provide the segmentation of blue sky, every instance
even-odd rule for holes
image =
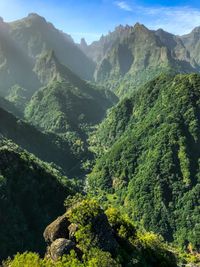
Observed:
[[[72,35],[72,37],[78,42],[82,36],[90,43],[91,41],[99,39],[102,34],[106,34],[110,30],[112,31],[117,25],[121,24],[125,25],[126,24],[132,25],[138,22],[142,23],[151,29],[155,29],[162,28],[167,31],[177,34],[184,34],[189,32],[195,27],[200,25],[200,2],[196,0],[192,1],[187,1],[173,0],[175,1],[163,0],[156,1],[150,0],[129,0],[125,1],[117,0],[38,0],[0,0],[0,14],[4,19],[6,21],[12,21],[27,16],[28,13],[35,12],[43,16],[49,21],[53,23],[56,27]]]

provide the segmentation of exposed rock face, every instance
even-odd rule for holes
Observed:
[[[56,239],[63,238],[68,238],[69,234],[68,229],[68,225],[69,227],[70,223],[67,218],[65,214],[56,219],[56,220],[46,227],[46,228],[43,235],[46,243],[50,244],[56,240]]]
[[[72,249],[75,249],[75,243],[70,240],[65,239],[63,238],[59,238],[54,241],[48,249],[47,255],[51,257],[51,259],[56,260],[61,257],[65,254],[69,254]]]
[[[64,255],[69,254],[72,249],[73,249],[79,254],[81,254],[79,250],[76,248],[75,237],[75,233],[78,229],[78,226],[75,224],[71,224],[66,216],[66,214],[60,216],[54,221],[49,225],[46,228],[43,234],[44,239],[48,246],[47,249],[46,256],[47,258],[51,258],[52,260],[56,260]]]
[[[78,223],[73,223],[69,222],[70,218],[66,217],[69,216],[65,214],[59,217],[46,228],[43,235],[46,243],[48,244],[46,255],[47,258],[50,258],[55,261],[56,260],[64,255],[69,254],[71,250],[75,250],[79,258],[81,258],[83,253],[78,240],[76,240],[76,232],[81,229],[82,225]],[[114,231],[108,221],[106,214],[101,212],[92,218],[88,219],[88,225],[91,225],[90,231],[91,235],[90,246],[93,247],[97,247],[112,254],[116,252],[119,247],[119,245],[115,237]]]

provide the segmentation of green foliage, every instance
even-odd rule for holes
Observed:
[[[52,265],[45,264],[46,260],[44,260],[40,259],[39,255],[35,253],[31,253],[25,252],[27,253],[19,254],[19,253],[15,256],[13,260],[10,259],[4,262],[3,265],[3,266],[16,267],[22,266],[25,267],[30,267],[28,266],[35,267],[41,267],[48,266],[50,267]]]
[[[103,211],[100,207],[96,200],[88,200],[86,199],[81,202],[78,203],[68,211],[68,215],[71,223],[75,223],[79,224],[83,226],[88,225],[94,218],[103,213]]]
[[[139,266],[150,267],[158,266],[163,267],[176,267],[176,259],[173,253],[168,251],[173,249],[169,247],[164,243],[162,238],[153,233],[136,231],[135,227],[130,223],[129,219],[124,217],[115,208],[109,208],[104,214],[104,211],[95,200],[86,198],[81,199],[78,195],[75,202],[75,197],[73,197],[71,203],[73,203],[71,207],[69,207],[66,214],[70,221],[77,224],[79,230],[76,230],[75,237],[76,246],[79,250],[78,254],[73,250],[71,250],[70,254],[64,256],[56,261],[52,261],[47,258],[41,259],[36,253],[31,253],[17,254],[13,260],[9,259],[4,263],[3,267],[16,267],[20,266],[35,267],[37,266],[46,267],[111,267],[109,266],[118,267],[124,266],[129,267]],[[106,240],[109,243],[117,242],[117,250],[111,253],[105,245]],[[102,220],[95,231],[95,226],[101,218],[104,218],[104,223]],[[104,240],[103,247],[100,241],[103,237]],[[103,223],[103,227],[101,227],[101,223]],[[89,210],[91,206],[91,211]]]
[[[58,75],[61,75],[61,81],[53,81],[45,87],[39,90],[32,98],[25,111],[25,117],[34,124],[39,127],[48,131],[54,132],[58,134],[62,134],[69,138],[69,133],[73,133],[76,139],[75,142],[79,145],[85,136],[84,129],[86,125],[94,124],[100,121],[103,117],[107,108],[112,105],[112,101],[108,99],[104,90],[100,90],[91,84],[81,80],[81,79],[73,74],[63,66],[64,70],[59,70]]]
[[[111,203],[126,210],[138,227],[143,226],[148,230],[161,234],[169,241],[174,241],[186,248],[190,242],[198,251],[199,247],[198,239],[200,234],[199,225],[199,203],[198,196],[200,192],[199,184],[200,140],[199,130],[200,98],[200,78],[198,74],[170,76],[163,75],[147,84],[142,88],[133,94],[131,98],[123,100],[111,110],[106,118],[91,138],[91,143],[99,157],[87,181],[88,189],[95,195],[99,194],[103,196],[105,191],[109,196],[103,200],[108,202],[111,198],[110,194],[114,194]]]
[[[27,91],[23,88],[22,88],[18,85],[14,85],[10,90],[10,91],[9,95],[5,98],[14,104],[17,108],[23,112],[23,111],[28,100],[28,96]]]
[[[135,238],[136,230],[134,226],[130,221],[130,220],[122,216],[118,210],[116,208],[110,207],[105,212],[108,218],[108,220],[112,227],[116,232],[119,237],[125,240],[129,240],[130,242]]]
[[[0,255],[2,260],[12,255],[17,252],[22,252],[28,250],[36,251],[41,253],[45,251],[45,246],[42,235],[45,227],[57,216],[64,211],[63,204],[64,199],[69,195],[74,194],[75,190],[70,181],[57,170],[52,168],[49,164],[43,162],[31,154],[21,149],[13,143],[4,139],[0,144],[0,212],[1,216],[0,221],[0,237],[1,241],[0,246]]]
[[[112,267],[120,267],[121,265],[117,263],[114,259],[111,258],[109,253],[96,249],[92,249],[85,258],[83,262],[77,259],[77,256],[73,250],[70,255],[63,256],[60,260],[56,262],[52,262],[51,260],[45,259],[41,259],[38,254],[30,252],[28,252],[21,254],[18,253],[14,258],[13,260],[10,259],[4,262],[3,263],[3,267],[57,267]]]
[[[88,261],[86,265],[88,267],[111,267],[109,266],[116,267],[121,267],[121,264],[120,264],[115,260],[111,257],[110,253],[106,252],[103,251],[95,248],[90,251],[88,255]]]
[[[85,147],[82,149],[77,149],[81,146],[79,144],[73,145],[75,141],[71,138],[73,141],[70,141],[70,138],[64,138],[52,133],[42,132],[26,122],[19,119],[15,117],[10,113],[0,107],[0,133],[5,137],[11,140],[25,149],[34,154],[41,159],[50,163],[53,163],[61,167],[66,174],[73,178],[74,174],[79,175],[82,163],[86,157],[90,158],[91,156],[85,152]],[[8,110],[11,110],[10,105],[4,104],[5,108],[7,107]]]

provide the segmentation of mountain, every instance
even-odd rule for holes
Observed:
[[[36,14],[29,14],[26,18],[9,23],[4,22],[1,17],[0,22],[0,95],[7,98],[7,99],[15,104],[22,112],[33,94],[40,88],[45,85],[39,79],[35,70],[37,63],[39,57],[51,50],[53,51],[60,62],[83,79],[92,80],[95,67],[95,63],[85,55],[73,41],[70,36],[56,29],[53,25],[49,23],[42,17]]]
[[[9,25],[1,20],[0,23],[0,85],[1,83],[0,90],[0,94],[4,96],[8,96],[14,85],[17,85],[23,88],[27,88],[27,98],[35,91],[35,88],[40,88],[40,83],[35,73],[32,71],[34,64],[33,60],[24,53],[23,49],[17,45],[12,38],[9,33]]]
[[[64,139],[52,133],[45,133],[40,131],[33,126],[24,121],[17,118],[11,113],[2,108],[1,107],[1,98],[0,100],[0,134],[6,138],[11,140],[23,148],[34,154],[41,159],[50,163],[53,163],[61,167],[63,171],[69,175],[69,176],[80,173],[81,163],[85,159],[87,154],[87,150],[84,151],[78,150],[78,145],[72,146],[69,140]]]
[[[189,34],[184,36],[176,36],[160,29],[153,31],[138,23],[133,26],[119,26],[112,32],[89,45],[82,39],[80,44],[75,44],[71,36],[58,30],[41,16],[31,13],[24,19],[6,24],[0,17],[0,215],[1,259],[22,252],[2,265],[6,267],[27,266],[86,266],[90,267],[153,266],[166,267],[198,262],[200,249],[199,207],[200,185],[200,75],[187,73],[200,72],[199,47],[200,31],[198,27]],[[64,211],[66,212],[47,227],[43,234],[48,248],[44,257],[45,245],[42,239],[43,228]],[[67,209],[62,208],[64,202]],[[164,243],[163,238],[169,243]]]
[[[65,34],[57,29],[50,23],[49,23],[42,17],[35,13],[31,13],[24,19],[9,23],[9,31],[10,35],[17,45],[20,46],[27,55],[34,60],[39,55],[43,52],[50,49],[55,51],[56,56],[61,63],[71,69],[75,73],[82,78],[88,80],[92,79],[93,74],[95,66],[92,60],[87,57],[78,47],[69,36],[70,35]]]
[[[87,180],[88,187],[96,195],[102,195],[104,200],[113,203],[130,214],[133,221],[149,230],[162,234],[166,240],[175,242],[186,249],[190,243],[199,252],[199,206],[200,186],[199,182],[200,172],[199,166],[200,156],[200,133],[199,129],[200,121],[200,76],[195,74],[172,76],[162,75],[138,90],[129,98],[122,100],[117,106],[113,108],[98,129],[91,138],[91,147],[99,156],[93,169]]]
[[[196,27],[192,32],[186,35],[181,36],[181,39],[184,44],[184,45],[190,53],[192,58],[193,58],[196,63],[196,64],[200,65],[200,58],[199,54],[200,48],[200,27]]]
[[[43,84],[47,85],[34,94],[27,106],[25,112],[25,117],[35,125],[45,130],[54,132],[58,134],[66,134],[69,132],[73,132],[83,137],[84,134],[81,126],[99,123],[103,117],[107,109],[113,105],[117,100],[114,94],[93,84],[90,83],[83,80],[73,73],[70,69],[59,63],[54,53],[51,51],[39,57],[36,65],[35,70]]]
[[[88,46],[84,38],[82,39],[81,40],[81,44],[80,42],[79,46],[83,52],[95,62],[98,63],[102,60],[108,51],[112,48],[115,43],[119,41],[123,38],[127,37],[132,31],[133,27],[126,25],[125,27],[121,25],[118,25],[113,32],[109,32],[109,34],[105,36],[103,34],[101,37],[98,41],[91,42],[93,43],[89,45]]]
[[[23,113],[19,111],[13,103],[9,101],[2,97],[0,97],[0,107],[6,111],[11,113],[17,117],[19,118],[23,118]]]
[[[182,73],[199,72],[199,66],[192,54],[187,48],[183,40],[179,37],[166,32],[160,29],[156,31],[150,30],[143,25],[138,23],[133,26],[120,26],[106,36],[102,36],[99,41],[95,42],[88,46],[82,44],[80,46],[83,51],[95,61],[98,63],[95,72],[95,80],[100,83],[104,84],[118,95],[118,96],[123,97],[131,94],[133,90],[158,76],[163,72],[174,73]]]
[[[21,149],[16,145],[10,141],[1,138],[0,145],[0,215],[0,233],[1,243],[0,247],[1,253],[1,260],[19,251],[33,250],[41,253],[44,252],[45,247],[42,238],[42,233],[45,226],[49,223],[57,216],[64,211],[62,204],[64,200],[69,194],[73,194],[74,190],[70,182],[57,171],[47,164],[42,162],[33,155]]]
[[[107,109],[113,105],[117,100],[114,94],[108,91],[83,80],[74,73],[78,73],[88,79],[86,72],[90,72],[91,60],[86,57],[72,40],[70,36],[58,30],[43,18],[36,14],[30,14],[27,18],[10,23],[5,23],[1,18],[0,23],[0,60],[1,64],[0,73],[0,95],[5,96],[0,98],[1,126],[1,131],[4,135],[43,160],[54,163],[61,167],[69,176],[73,174],[72,168],[78,175],[82,162],[88,157],[90,157],[86,146],[82,139],[86,140],[86,125],[97,123],[102,119]],[[20,121],[6,111],[12,112],[15,116],[22,118],[26,117],[30,124]],[[30,125],[35,124],[38,128],[38,130]],[[81,67],[85,72],[85,74],[81,73]],[[67,66],[60,63],[61,59]],[[51,131],[51,133],[44,133],[44,131]],[[55,135],[63,133],[62,136]],[[56,112],[52,112],[54,108]],[[16,129],[15,133],[12,129]]]

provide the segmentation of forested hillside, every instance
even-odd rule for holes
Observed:
[[[21,149],[16,145],[10,141],[1,138],[0,143],[0,210],[1,218],[0,231],[1,243],[0,248],[1,252],[0,256],[1,260],[18,252],[23,252],[29,250],[40,252],[44,252],[45,247],[42,236],[43,231],[46,225],[57,216],[64,211],[63,206],[64,199],[70,194],[73,194],[74,190],[70,182],[56,170],[49,165],[41,161],[33,155]]]
[[[42,132],[33,126],[24,121],[17,118],[11,113],[4,110],[0,107],[0,134],[5,137],[11,140],[23,148],[34,154],[41,159],[50,163],[53,163],[62,168],[63,172],[67,173],[68,176],[73,176],[75,172],[77,176],[81,171],[81,166],[84,161],[89,157],[91,157],[86,147],[78,143],[73,144],[71,140],[58,136],[52,133]]]
[[[117,102],[117,98],[114,94],[103,88],[94,85],[81,79],[69,69],[63,65],[61,65],[55,56],[54,52],[51,51],[43,55],[38,60],[36,67],[36,71],[41,80],[46,86],[37,91],[32,97],[25,110],[25,117],[34,124],[46,130],[58,133],[76,132],[80,134],[81,130],[81,125],[96,124],[103,118],[107,109]]]
[[[196,267],[200,267],[200,70],[200,31],[197,26],[189,35],[177,36],[161,29],[151,30],[138,22],[133,26],[119,26],[88,46],[84,38],[80,44],[76,44],[69,34],[64,33],[36,13],[31,13],[25,18],[9,23],[0,18],[0,258],[3,267]]]
[[[169,242],[174,240],[180,245],[186,248],[190,242],[194,248],[199,249],[199,198],[200,194],[199,179],[199,160],[200,156],[199,143],[200,138],[199,131],[200,97],[200,75],[187,75],[169,76],[163,75],[147,84],[139,90],[130,98],[122,101],[112,109],[104,122],[98,127],[97,131],[91,139],[91,144],[99,155],[93,170],[88,177],[88,182],[90,189],[100,195],[104,192],[108,193],[107,199],[124,208],[130,215],[133,220],[143,225],[146,229],[161,233]]]

